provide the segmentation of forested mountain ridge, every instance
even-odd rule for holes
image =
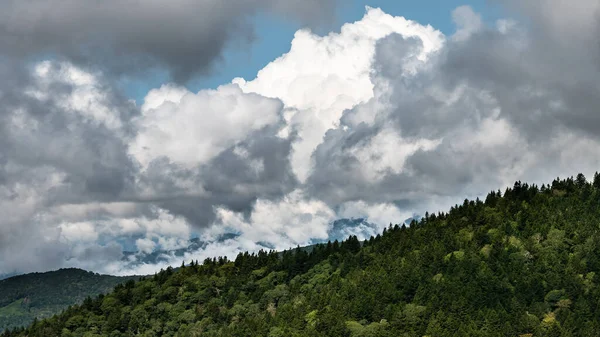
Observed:
[[[600,331],[600,177],[597,173],[591,184],[581,175],[539,187],[518,182],[503,193],[492,191],[485,200],[464,201],[446,213],[429,214],[407,226],[393,226],[362,244],[354,236],[345,241],[316,245],[310,252],[300,249],[281,253],[261,251],[257,254],[240,254],[233,262],[223,258],[205,260],[202,264],[193,263],[177,270],[168,269],[138,282],[129,281],[107,296],[86,299],[82,305],[70,308],[61,314],[33,324],[28,328],[5,332],[2,337],[23,336],[268,336],[433,336],[597,336]]]
[[[30,324],[36,318],[48,317],[60,312],[69,306],[80,303],[88,296],[94,296],[111,291],[115,285],[127,281],[133,277],[121,277],[106,275],[101,275],[79,269],[72,268],[43,273],[33,273],[11,277],[0,281],[0,331],[6,329]]]

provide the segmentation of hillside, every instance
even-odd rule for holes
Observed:
[[[0,332],[5,329],[29,324],[36,318],[49,317],[64,310],[70,305],[81,303],[87,296],[94,296],[111,291],[115,285],[133,278],[101,275],[78,269],[62,269],[57,271],[42,273],[34,273],[12,277],[4,280],[0,280]]]
[[[593,184],[580,175],[576,179],[556,180],[549,186],[533,186],[519,182],[503,193],[491,192],[485,200],[465,201],[442,214],[429,214],[407,226],[393,226],[362,244],[354,236],[345,241],[317,245],[309,252],[300,249],[280,255],[272,251],[240,255],[232,262],[223,258],[208,259],[200,265],[194,263],[178,270],[168,269],[138,282],[130,281],[107,296],[89,299],[57,316],[34,324],[25,330],[6,332],[2,337],[23,336],[269,336],[525,336],[596,336],[600,330],[600,257],[600,176],[596,175]]]

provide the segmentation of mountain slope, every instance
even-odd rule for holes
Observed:
[[[502,193],[492,191],[485,200],[467,201],[454,207],[446,214],[427,215],[418,222],[389,228],[384,233],[361,244],[354,236],[343,242],[315,246],[310,253],[303,250],[288,251],[280,255],[274,252],[239,255],[233,263],[224,259],[208,259],[201,265],[193,265],[177,270],[170,269],[136,282],[117,287],[113,293],[90,300],[55,317],[36,323],[23,331],[13,331],[2,336],[231,336],[494,336],[596,336],[600,330],[600,176],[596,175],[593,185],[582,176],[553,182],[551,186],[538,187],[520,183]]]
[[[78,269],[62,269],[57,271],[42,273],[34,273],[12,277],[0,281],[0,331],[5,329],[29,324],[36,318],[48,317],[60,312],[69,306],[81,303],[87,296],[95,296],[110,291],[118,284],[133,278],[131,277],[117,277],[97,274]]]

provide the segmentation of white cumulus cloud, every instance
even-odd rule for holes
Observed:
[[[276,124],[280,121],[282,108],[280,101],[253,94],[245,94],[236,84],[220,86],[217,90],[204,90],[194,94],[183,89],[167,85],[151,91],[146,98],[141,110],[142,115],[134,122],[139,130],[136,138],[130,146],[130,153],[141,163],[146,166],[154,159],[165,157],[175,163],[190,167],[207,162],[224,150],[242,140],[250,133],[267,126]]]
[[[331,33],[325,36],[319,36],[307,30],[301,30],[296,33],[291,45],[290,51],[269,64],[258,73],[256,79],[249,81],[239,78],[233,81],[241,86],[245,92],[251,92],[280,99],[287,107],[297,109],[297,113],[290,117],[290,123],[301,139],[294,144],[292,163],[294,171],[302,182],[307,178],[311,169],[311,154],[322,140],[327,130],[337,127],[344,110],[349,109],[372,98],[374,85],[371,80],[376,42],[391,34],[399,34],[405,37],[415,37],[422,41],[423,47],[417,59],[424,61],[429,53],[439,49],[443,45],[444,37],[440,32],[429,26],[424,26],[401,17],[395,17],[385,13],[381,9],[367,8],[367,12],[362,20],[342,26],[340,33]]]

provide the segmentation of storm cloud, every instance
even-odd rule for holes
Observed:
[[[220,57],[223,49],[233,42],[250,43],[254,38],[252,16],[261,12],[269,11],[275,14],[287,16],[299,22],[317,24],[334,13],[335,0],[319,1],[286,0],[282,1],[265,0],[203,1],[179,0],[166,2],[157,0],[145,1],[119,0],[83,2],[75,0],[48,1],[44,0],[2,0],[0,16],[0,44],[4,55],[20,57],[45,54],[64,59],[78,66],[91,67],[111,75],[143,75],[152,70],[167,70],[176,82],[186,81],[197,74],[207,73]]]

